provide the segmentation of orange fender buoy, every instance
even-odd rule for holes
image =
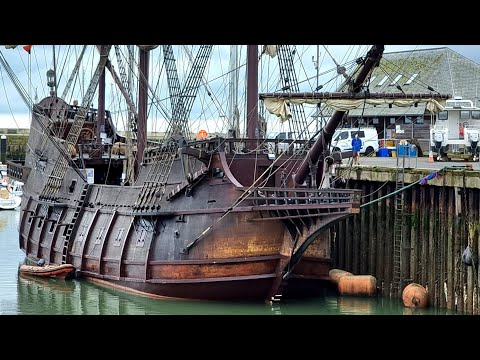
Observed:
[[[428,294],[426,290],[422,285],[416,283],[412,283],[405,287],[402,293],[402,299],[405,306],[411,308],[422,308],[428,306]]]
[[[338,283],[338,281],[341,277],[346,276],[352,276],[353,274],[347,271],[346,271],[339,269],[331,269],[329,272],[329,277],[336,283]]]
[[[369,275],[346,275],[341,277],[338,281],[338,290],[340,294],[345,295],[362,295],[371,296],[376,294],[376,277]]]

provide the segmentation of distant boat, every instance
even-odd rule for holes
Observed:
[[[22,265],[19,269],[20,274],[26,275],[30,275],[42,277],[53,277],[63,279],[74,277],[73,276],[75,272],[75,267],[70,264],[63,264],[59,265],[48,265],[42,266]]]
[[[3,187],[0,187],[0,209],[7,210],[9,210],[17,208],[21,203],[21,197],[15,195],[9,192],[7,188]]]
[[[0,188],[6,188],[9,192],[10,193],[16,196],[21,197],[23,194],[23,189],[24,183],[15,179],[8,177],[7,172],[7,164],[4,164],[0,163]]]

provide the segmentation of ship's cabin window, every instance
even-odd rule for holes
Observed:
[[[460,113],[460,119],[470,119],[470,111],[465,110],[461,110]]]
[[[480,119],[480,110],[472,110],[471,113],[471,118],[474,119]]]
[[[438,113],[438,120],[448,120],[448,111],[443,111]]]
[[[416,119],[416,123],[419,124],[424,124],[424,120],[423,116],[418,116]]]
[[[405,124],[411,124],[412,122],[411,118],[407,116],[405,116],[404,123]]]

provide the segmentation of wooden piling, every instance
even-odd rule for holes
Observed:
[[[480,275],[476,268],[462,264],[462,254],[469,242],[475,253],[480,253],[480,245],[478,239],[480,235],[480,186],[476,185],[471,174],[463,176],[462,170],[455,169],[448,175],[439,175],[435,186],[417,184],[405,192],[404,212],[405,216],[405,230],[403,234],[402,263],[401,273],[403,286],[413,282],[428,288],[430,306],[449,309],[472,314],[479,314],[479,289]],[[336,267],[358,274],[372,275],[376,277],[382,296],[398,296],[392,293],[394,224],[395,214],[394,197],[390,197],[363,208],[360,213],[342,221],[337,225],[337,238],[334,252]],[[395,191],[395,182],[391,181],[386,184],[382,181],[369,181],[351,180],[354,187],[362,189],[364,195],[373,194],[364,198],[364,203],[372,201]],[[465,184],[474,184],[470,188],[462,183],[465,178]]]
[[[367,238],[368,234],[367,234],[369,227],[361,225],[368,224],[368,215],[369,209],[362,209],[360,213],[360,223],[358,224],[360,228],[360,237],[359,246],[360,244],[359,253],[359,270],[358,274],[362,274],[362,275],[367,273],[368,263],[368,243]],[[371,187],[365,183],[362,186],[362,193],[365,195],[370,192]]]
[[[411,216],[410,221],[411,226],[410,235],[410,248],[411,246],[410,255],[410,273],[409,277],[412,282],[418,282],[417,271],[417,259],[418,255],[417,242],[417,234],[419,226],[419,219],[417,206],[418,198],[418,192],[416,187],[412,188],[411,205]]]
[[[385,231],[384,227],[385,217],[385,201],[381,201],[376,204],[377,210],[377,218],[378,220],[376,226],[377,232],[376,255],[376,270],[375,275],[377,279],[377,283],[380,287],[381,292],[383,293],[384,283],[384,251]],[[383,197],[386,193],[385,186],[379,190],[378,195],[379,197]]]
[[[454,274],[454,233],[455,227],[453,213],[454,215],[455,203],[455,198],[454,189],[450,188],[448,191],[448,213],[450,214],[447,225],[448,229],[447,248],[447,258],[446,256],[447,264],[447,309],[455,309],[455,297]]]
[[[369,216],[369,220],[368,235],[367,239],[368,243],[368,250],[367,254],[368,258],[368,269],[367,273],[371,275],[375,276],[376,270],[376,266],[375,262],[376,254],[377,249],[376,248],[377,234],[375,225],[378,220],[378,215],[377,211],[378,207],[374,206],[368,206]],[[376,190],[376,185],[375,187],[371,182],[369,191],[372,192]],[[370,202],[374,199],[378,199],[378,191],[377,195],[370,198]]]

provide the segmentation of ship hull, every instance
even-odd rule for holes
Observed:
[[[214,139],[183,147],[167,155],[160,147],[146,152],[135,183],[124,186],[119,183],[127,158],[119,153],[112,159],[113,150],[106,145],[80,143],[70,153],[78,168],[66,164],[59,166],[56,160],[63,155],[40,135],[47,124],[47,117],[33,120],[28,149],[44,148],[42,152],[28,151],[24,167],[12,170],[25,185],[21,206],[19,246],[32,261],[44,259],[46,264],[71,263],[80,275],[127,289],[156,296],[209,300],[270,300],[284,291],[285,278],[297,276],[322,281],[327,277],[330,269],[330,242],[327,228],[337,221],[350,215],[359,205],[352,191],[293,188],[291,176],[296,160],[288,157],[282,162],[282,170],[275,173],[260,189],[250,188],[255,179],[250,174],[260,174],[273,163],[267,154],[240,154],[234,151],[237,140]],[[168,177],[159,178],[166,159],[170,159]],[[44,108],[49,108],[52,100],[48,98],[41,103]],[[93,176],[89,178],[86,169],[90,169]]]

